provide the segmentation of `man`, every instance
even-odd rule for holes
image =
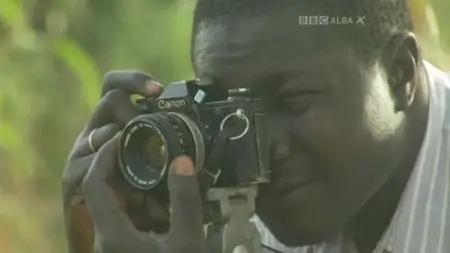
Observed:
[[[414,34],[406,0],[304,0],[233,0],[200,0],[196,6],[192,44],[192,60],[197,78],[210,78],[221,88],[249,87],[266,101],[272,153],[272,183],[262,188],[257,203],[257,223],[263,238],[265,252],[436,253],[450,252],[448,208],[449,174],[450,81],[448,76],[422,60],[419,46]],[[74,146],[65,174],[65,212],[71,252],[90,252],[94,243],[100,252],[206,252],[201,223],[200,195],[191,160],[183,156],[173,162],[169,179],[172,211],[169,225],[169,213],[157,203],[157,196],[151,196],[129,189],[116,175],[117,137],[111,137],[138,113],[130,101],[129,95],[135,93],[146,96],[157,96],[162,89],[150,76],[137,72],[118,71],[106,75],[102,101]],[[77,193],[83,180],[83,194]],[[143,231],[153,230],[152,236]]]

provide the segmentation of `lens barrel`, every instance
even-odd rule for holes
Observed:
[[[166,176],[170,165],[173,159],[180,155],[187,155],[193,159],[196,171],[200,170],[203,166],[205,154],[205,146],[203,136],[198,126],[194,121],[184,114],[172,112],[157,112],[159,113],[145,114],[134,118],[124,129],[120,137],[119,152],[119,159],[120,169],[123,175],[128,182],[135,187],[142,190],[148,190],[159,184]]]

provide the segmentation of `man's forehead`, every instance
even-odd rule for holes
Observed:
[[[320,29],[309,27],[298,27],[298,17],[292,17],[291,24],[288,17],[284,17],[283,20],[268,23],[267,19],[249,18],[231,21],[223,24],[200,24],[194,37],[193,52],[193,63],[198,77],[204,77],[220,79],[228,79],[232,76],[238,76],[236,86],[240,86],[239,82],[252,83],[252,79],[261,79],[282,73],[297,72],[303,72],[310,73],[312,68],[323,68],[327,65],[335,64],[336,59],[343,58],[346,44],[338,41],[332,41],[335,36],[332,30]]]

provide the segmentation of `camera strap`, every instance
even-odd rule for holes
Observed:
[[[231,129],[225,127],[218,135],[215,140],[214,144],[208,157],[206,161],[203,169],[199,174],[199,178],[201,185],[204,190],[208,189],[216,183],[219,177],[221,172],[221,168],[219,168],[220,158],[221,155],[226,146],[228,145],[230,137],[232,137]]]

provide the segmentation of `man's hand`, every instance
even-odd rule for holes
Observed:
[[[164,235],[157,235],[138,231],[129,218],[122,206],[117,196],[120,192],[110,183],[114,178],[118,168],[117,157],[119,139],[117,135],[105,144],[98,152],[82,184],[82,189],[96,228],[96,244],[100,253],[206,253],[206,247],[202,223],[203,219],[199,186],[197,179],[194,173],[194,165],[190,158],[184,156],[176,158],[171,164],[168,181],[170,195],[171,215],[171,225],[168,233]]]
[[[69,157],[63,176],[63,191],[64,213],[70,253],[89,253],[93,251],[94,229],[91,216],[87,209],[81,189],[81,184],[98,150],[132,119],[139,114],[131,99],[130,95],[136,94],[146,97],[157,97],[162,91],[162,86],[153,80],[149,75],[136,71],[112,71],[105,76],[102,93],[102,99],[82,132],[77,139]],[[168,227],[168,212],[163,208],[149,195],[133,189],[117,177],[112,183],[120,190],[122,198],[121,205],[125,207],[135,223],[140,225],[142,229],[152,229],[158,227]],[[94,150],[90,147],[88,136],[94,131],[91,138]],[[141,208],[144,202],[149,208]],[[108,159],[118,159],[114,157]]]

